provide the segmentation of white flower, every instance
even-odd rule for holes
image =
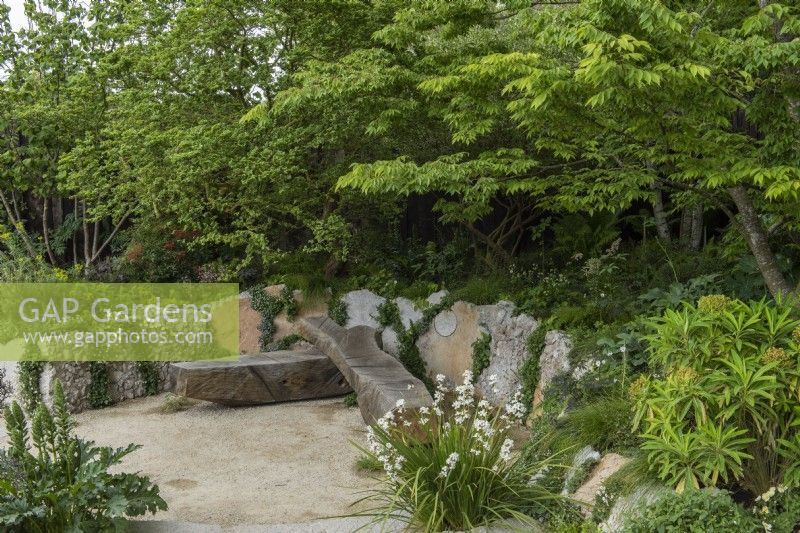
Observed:
[[[395,407],[396,409],[400,410],[404,409],[405,404],[405,400],[403,399],[398,399]]]
[[[511,451],[513,446],[513,442],[511,438],[506,438],[503,443],[499,455],[501,460],[507,462],[511,459]]]
[[[407,389],[407,390],[411,390],[415,387],[414,386],[413,384],[408,384]]]
[[[619,348],[620,353],[625,353],[627,350],[626,346],[624,345]]]
[[[456,452],[452,452],[448,457],[445,464],[442,468],[440,472],[439,476],[444,478],[448,477],[455,467],[459,458],[459,454]]]
[[[475,391],[472,381],[473,374],[470,370],[466,370],[463,375],[463,384],[456,387],[457,396],[453,403],[453,407],[455,411],[454,420],[459,424],[464,423],[470,416],[471,407],[473,407]]]
[[[525,407],[522,401],[522,395],[521,390],[518,389],[515,394],[515,395],[511,401],[505,405],[504,409],[507,416],[517,421],[520,421],[524,415],[525,411]]]

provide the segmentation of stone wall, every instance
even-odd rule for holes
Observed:
[[[41,376],[40,387],[43,397],[50,404],[54,381],[57,377],[61,381],[71,412],[78,412],[90,409],[89,396],[91,377],[88,363],[64,362],[47,364]],[[114,403],[129,399],[146,396],[145,385],[134,362],[107,362],[109,386],[109,396]],[[159,392],[172,389],[174,385],[171,375],[169,363],[156,363],[160,377]]]
[[[431,378],[443,374],[451,384],[460,383],[464,372],[473,368],[473,343],[485,334],[491,335],[489,367],[478,378],[478,387],[486,399],[497,405],[502,405],[512,398],[520,384],[519,371],[530,356],[527,346],[528,337],[539,327],[539,322],[527,315],[517,312],[512,302],[502,301],[492,305],[477,305],[463,301],[456,301],[450,308],[442,310],[434,317],[430,326],[417,340],[417,346]],[[385,302],[385,298],[364,289],[344,294],[343,301],[347,304],[348,316],[347,327],[362,325],[372,327],[380,331],[384,351],[396,357],[399,351],[398,334],[390,327],[384,329],[377,321],[378,307]],[[411,300],[395,297],[394,301],[399,311],[401,320],[405,328],[422,319],[423,313]],[[446,295],[446,291],[438,291],[427,298],[429,305],[437,305]],[[495,387],[489,387],[489,376],[494,376],[496,383]]]

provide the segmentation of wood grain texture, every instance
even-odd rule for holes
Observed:
[[[297,327],[304,337],[332,360],[358,396],[358,401],[363,419],[369,424],[373,424],[388,411],[395,407],[398,400],[404,400],[406,409],[412,412],[423,406],[432,406],[433,399],[422,382],[410,374],[399,361],[381,349],[377,340],[378,332],[369,326],[357,326],[347,329],[343,328],[327,317],[309,317],[298,320]]]
[[[175,392],[187,397],[209,401],[230,406],[258,405],[285,401],[321,398],[347,394],[353,391],[341,373],[328,357],[315,350],[302,351],[279,351],[253,355],[242,355],[239,361],[222,362],[204,361],[177,363],[173,365],[177,372]]]

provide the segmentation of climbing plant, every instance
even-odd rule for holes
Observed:
[[[261,317],[261,322],[259,326],[260,334],[260,350],[267,351],[275,333],[275,329],[274,320],[281,311],[286,311],[287,317],[291,320],[296,317],[299,309],[291,288],[285,285],[278,298],[266,293],[263,286],[257,286],[251,290],[251,304],[253,308]]]
[[[538,383],[539,375],[539,360],[544,347],[547,328],[541,325],[531,333],[527,341],[527,348],[529,356],[520,370],[519,375],[522,388],[523,402],[527,409],[531,408],[533,400],[534,392]]]
[[[300,341],[305,341],[304,337],[298,334],[290,334],[275,342],[270,344],[268,351],[275,351],[288,350],[296,343]]]
[[[139,361],[135,363],[139,375],[143,382],[146,395],[151,396],[158,393],[160,384],[160,374],[156,363],[151,361]]]
[[[433,383],[427,375],[425,363],[421,356],[417,343],[420,336],[429,330],[435,317],[442,311],[451,307],[455,300],[451,295],[446,295],[439,304],[432,305],[424,310],[422,318],[418,321],[411,323],[409,328],[404,328],[401,321],[397,330],[399,342],[399,348],[398,359],[410,373],[422,381],[430,391],[433,391]]]
[[[99,408],[108,406],[113,403],[109,392],[109,379],[107,363],[94,361],[89,363],[90,380],[89,389],[89,403],[92,408]]]
[[[491,357],[491,343],[492,337],[490,333],[483,332],[480,337],[473,342],[472,347],[472,368],[473,382],[476,382],[485,369],[489,366]]]

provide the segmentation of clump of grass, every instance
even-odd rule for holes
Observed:
[[[539,530],[540,520],[561,520],[568,513],[574,513],[565,499],[545,485],[532,481],[544,469],[557,467],[548,459],[522,464],[514,453],[510,430],[519,423],[525,411],[520,394],[502,410],[495,410],[487,401],[476,399],[471,371],[465,371],[463,385],[456,387],[452,405],[444,407],[444,400],[451,392],[444,385],[445,376],[437,376],[434,406],[407,413],[402,401],[368,430],[367,449],[360,450],[373,462],[379,462],[386,474],[383,484],[361,500],[373,504],[372,508],[360,515],[372,516],[375,522],[392,519],[406,523],[414,530],[429,532],[450,530],[461,531],[512,523]]]
[[[163,414],[170,414],[186,410],[191,406],[193,402],[189,398],[171,393],[168,393],[164,399],[160,409]]]
[[[358,406],[358,402],[357,395],[354,391],[344,397],[343,401],[346,407],[353,408]]]
[[[376,457],[365,454],[356,459],[356,466],[360,471],[371,472],[379,472],[383,471],[383,465]]]
[[[297,334],[290,334],[277,341],[274,342],[269,346],[267,351],[278,351],[289,350],[292,346],[298,342],[306,340],[301,335]]]

